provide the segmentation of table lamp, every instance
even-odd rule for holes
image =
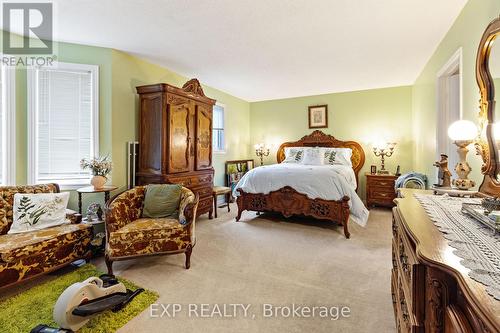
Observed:
[[[381,167],[379,171],[377,171],[377,173],[382,174],[389,174],[389,171],[385,169],[385,157],[389,157],[392,156],[396,143],[382,142],[381,143],[377,143],[373,148],[373,153],[374,153],[376,157],[381,157]]]
[[[472,143],[478,134],[476,125],[472,122],[467,120],[458,120],[450,125],[448,129],[448,137],[453,140],[454,144],[458,147],[457,151],[459,156],[459,161],[454,168],[459,178],[453,180],[452,184],[461,190],[467,190],[476,185],[475,182],[467,178],[471,170],[470,166],[466,160],[466,156],[468,152],[467,146]]]
[[[270,149],[266,146],[264,144],[260,143],[255,145],[255,151],[257,156],[261,158],[260,159],[261,167],[263,164],[263,157],[265,156],[267,157],[270,153]]]

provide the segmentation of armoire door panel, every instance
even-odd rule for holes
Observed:
[[[161,157],[163,132],[165,129],[165,124],[162,115],[162,94],[151,94],[141,98],[141,113],[140,120],[141,124],[140,128],[139,151],[140,157],[138,165],[138,172],[161,174]]]
[[[191,168],[192,160],[191,155],[192,135],[190,132],[191,127],[190,123],[192,120],[191,114],[192,104],[188,99],[175,96],[169,96],[168,100],[169,114],[169,151],[170,149],[168,168],[168,173],[176,173],[189,171]]]
[[[197,104],[196,107],[196,170],[201,170],[209,168],[212,166],[212,106],[201,104]]]

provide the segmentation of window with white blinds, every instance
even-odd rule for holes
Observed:
[[[11,185],[15,184],[15,70],[16,69],[1,65],[0,68],[0,185]]]
[[[217,152],[225,152],[224,131],[224,106],[219,104],[215,104],[213,108],[213,126],[212,124],[213,132],[212,136],[213,140],[213,150]]]
[[[30,153],[29,167],[30,183],[39,183],[56,182],[66,187],[88,184],[91,173],[80,169],[80,159],[98,156],[98,67],[93,65],[59,63],[55,68],[41,68],[31,69],[28,78],[29,95]]]

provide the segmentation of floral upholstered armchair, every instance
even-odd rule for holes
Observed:
[[[179,208],[179,218],[143,218],[142,214],[147,186],[139,186],[120,194],[108,202],[106,209],[106,232],[107,238],[105,259],[109,274],[113,274],[112,265],[114,261],[125,260],[143,256],[162,254],[174,254],[185,253],[186,258],[185,263],[186,270],[190,268],[190,257],[195,241],[195,220],[198,203],[198,195],[194,195],[189,189],[182,187]]]

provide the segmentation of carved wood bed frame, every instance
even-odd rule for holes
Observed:
[[[261,212],[277,212],[287,217],[295,215],[309,216],[318,219],[328,220],[339,223],[344,229],[344,234],[346,238],[350,238],[350,234],[348,230],[348,222],[350,213],[349,206],[349,197],[345,196],[340,200],[310,199],[304,194],[298,192],[289,185],[268,194],[256,193],[245,193],[242,189],[238,189],[239,195],[237,198],[238,212],[236,221],[240,220],[242,212],[246,210]],[[364,151],[359,143],[352,141],[341,141],[336,139],[332,136],[317,130],[308,135],[304,136],[300,140],[293,142],[286,142],[281,145],[277,153],[277,160],[279,164],[285,159],[285,155],[284,151],[285,147],[325,147],[348,148],[352,148],[352,165],[356,178],[357,185],[359,185],[358,174],[364,163],[365,159]]]

